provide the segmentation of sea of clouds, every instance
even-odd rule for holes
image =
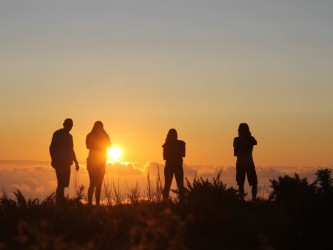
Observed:
[[[13,195],[16,190],[20,190],[25,197],[43,199],[54,192],[57,185],[55,173],[49,162],[39,161],[0,161],[0,187],[2,191],[9,195]],[[141,195],[146,194],[148,179],[154,187],[156,180],[160,177],[163,185],[163,171],[164,165],[160,163],[149,162],[143,165],[132,163],[118,163],[108,164],[106,173],[104,183],[112,187],[117,187],[124,198],[137,184]],[[315,179],[315,173],[319,167],[293,167],[289,166],[281,167],[264,167],[256,166],[259,184],[259,193],[262,192],[262,197],[267,196],[270,186],[270,180],[279,178],[279,176],[299,174],[303,178],[307,178],[310,183]],[[187,180],[192,182],[194,178],[199,178],[199,177],[211,179],[221,172],[221,180],[229,187],[237,188],[235,177],[236,171],[234,166],[223,167],[221,166],[197,166],[184,164],[184,174]],[[80,163],[80,171],[76,172],[72,167],[70,187],[65,191],[69,197],[73,197],[77,187],[83,185],[85,188],[85,193],[89,185],[89,178],[85,163]],[[174,179],[172,188],[176,188]],[[248,191],[248,186],[246,182],[246,188]],[[320,168],[328,168],[324,166]]]

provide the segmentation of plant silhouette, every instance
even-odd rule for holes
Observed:
[[[139,185],[133,190],[129,190],[133,203],[129,204],[120,203],[97,206],[87,206],[82,203],[85,189],[80,187],[75,197],[69,198],[60,206],[56,204],[55,195],[51,194],[43,200],[28,198],[19,190],[15,191],[13,195],[9,195],[4,192],[0,196],[0,249],[52,249],[56,247],[62,249],[224,249],[330,249],[333,220],[331,214],[333,210],[332,193],[333,183],[330,169],[321,169],[316,172],[316,180],[312,183],[296,174],[292,176],[284,176],[271,180],[272,190],[270,200],[243,201],[235,188],[225,186],[222,180],[222,171],[211,179],[196,178],[191,182],[186,178],[186,192],[184,204],[172,201],[165,203],[158,199],[140,199],[138,195]]]

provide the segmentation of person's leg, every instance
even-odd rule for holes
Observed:
[[[245,195],[244,189],[245,177],[245,171],[243,167],[238,165],[236,167],[236,178],[237,184],[239,187],[239,192],[241,199],[244,199]]]
[[[245,195],[244,186],[245,185],[238,185],[239,187],[239,193],[242,200],[244,200]]]
[[[95,191],[96,205],[100,205],[101,190],[101,185],[99,186],[97,186]]]
[[[252,188],[251,192],[252,190],[252,200],[255,200],[257,195],[257,185],[253,185]]]
[[[59,182],[56,190],[56,203],[60,204],[64,202],[64,191],[65,187],[60,185],[59,186]]]
[[[168,199],[169,195],[169,193],[172,181],[173,174],[172,167],[171,168],[170,164],[166,163],[164,170],[165,182],[165,183],[163,191],[163,197],[164,199]]]
[[[102,184],[104,176],[104,170],[101,170],[96,178],[96,186],[95,195],[96,201],[96,205],[100,205],[100,201],[101,193]]]
[[[175,169],[175,177],[177,185],[179,192],[179,200],[180,202],[184,202],[184,175],[182,163],[178,163]]]
[[[247,174],[249,184],[252,188],[251,190],[252,196],[252,200],[255,200],[257,195],[257,187],[258,183],[257,176],[254,164],[251,164],[249,167],[248,174],[248,176]]]
[[[70,173],[70,166],[63,166],[59,165],[55,170],[56,170],[57,183],[56,196],[56,201],[58,204],[63,203],[65,199],[64,194],[65,187],[68,187],[69,185]]]
[[[93,171],[92,170],[88,170],[90,182],[88,190],[88,205],[92,205],[93,193],[94,193],[95,185],[96,185],[95,182],[95,176]]]

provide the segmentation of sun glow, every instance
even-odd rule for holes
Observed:
[[[121,148],[117,146],[113,146],[109,148],[108,147],[107,154],[107,162],[120,162],[120,160],[122,156],[123,153]]]

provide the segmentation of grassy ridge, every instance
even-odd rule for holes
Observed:
[[[148,197],[144,200],[139,198],[138,185],[130,191],[128,204],[115,203],[98,207],[84,205],[81,200],[84,192],[83,188],[79,189],[76,197],[70,198],[63,205],[56,205],[53,194],[43,200],[33,199],[26,199],[19,190],[14,193],[14,197],[9,197],[6,193],[2,193],[0,200],[0,249],[250,249],[329,249],[332,244],[333,181],[331,177],[331,170],[325,169],[317,171],[317,179],[312,183],[308,183],[307,179],[302,179],[296,174],[292,176],[283,176],[271,181],[272,191],[268,200],[258,200],[254,202],[242,201],[239,197],[237,190],[225,187],[219,175],[211,180],[197,178],[192,183],[187,180],[187,191],[186,200],[182,205],[175,201],[162,201],[159,193],[161,187],[158,183],[155,189],[148,187],[146,191]],[[115,193],[118,188],[114,187]]]

